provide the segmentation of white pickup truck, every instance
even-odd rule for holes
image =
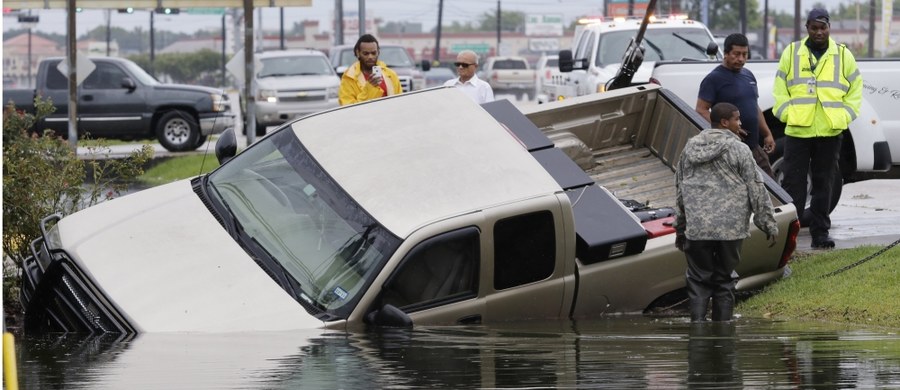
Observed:
[[[62,218],[54,215],[42,221],[42,235],[31,243],[33,255],[24,262],[22,293],[25,329],[32,331],[131,332],[222,332],[287,330],[305,328],[349,329],[361,327],[491,323],[529,319],[582,318],[610,313],[640,313],[684,292],[686,261],[674,245],[671,208],[675,204],[674,165],[687,140],[701,130],[700,116],[666,90],[648,84],[534,107],[521,112],[506,99],[479,106],[454,88],[428,89],[317,113],[284,125],[236,155],[234,132],[225,132],[215,147],[222,165],[212,173],[134,193]],[[795,247],[799,223],[790,199],[772,179],[766,179],[780,233],[775,246],[769,247],[764,233],[755,228],[743,246],[738,289],[758,287],[781,277]],[[417,120],[384,122],[385,114]]]
[[[627,55],[633,40],[641,29],[642,19],[614,18],[616,19],[588,20],[576,26],[572,49],[561,52],[559,56],[561,73],[553,76],[550,82],[545,81],[537,98],[540,103],[606,91],[611,80],[615,78]],[[637,68],[632,81],[635,85],[648,83],[655,61],[668,61],[721,59],[721,53],[711,33],[702,23],[679,16],[659,17],[650,16],[640,45],[644,48],[642,64]],[[572,59],[568,64],[564,63],[566,58]],[[570,72],[566,65],[574,66]]]
[[[900,88],[900,59],[857,59],[858,65],[863,78],[863,101],[859,117],[850,124],[848,136],[844,136],[840,162],[842,177],[836,177],[834,200],[839,200],[842,182],[851,182],[856,172],[884,172],[900,164]],[[661,85],[692,106],[696,103],[700,81],[720,63],[712,62],[666,62],[657,64],[651,75],[652,81]],[[774,169],[778,175],[783,146],[784,125],[770,112],[774,103],[773,88],[778,62],[770,61],[750,61],[744,66],[754,73],[758,83],[759,93],[759,104],[776,139],[777,148],[771,157]]]

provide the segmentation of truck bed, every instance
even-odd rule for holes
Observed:
[[[610,91],[605,94],[622,94],[625,99],[611,99],[600,102],[590,95],[542,105],[524,114],[584,170],[594,181],[614,194],[617,198],[635,200],[653,208],[674,207],[675,203],[674,167],[677,163],[677,158],[689,138],[698,133],[703,119],[665,89],[646,89],[645,93],[628,95],[618,91]]]
[[[675,183],[672,168],[668,166],[661,160],[647,147],[635,147],[627,145],[599,149],[593,152],[595,166],[585,171],[596,183],[604,187],[620,199],[630,199],[635,200],[653,208],[668,207],[675,207]]]

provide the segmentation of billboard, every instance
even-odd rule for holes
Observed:
[[[564,31],[563,18],[563,14],[527,14],[525,22],[525,36],[562,36]]]

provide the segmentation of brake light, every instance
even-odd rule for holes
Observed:
[[[652,76],[649,80],[649,82],[654,84],[662,86],[659,80],[653,77]]]
[[[548,70],[546,70],[545,79],[550,80],[551,78],[551,72],[548,68]]]
[[[781,268],[787,265],[795,250],[797,245],[797,240],[801,226],[799,220],[795,218],[790,224],[786,240],[785,247],[782,254],[778,267]]]
[[[498,80],[498,73],[496,72],[494,72],[491,77],[492,77],[493,80],[496,81]]]

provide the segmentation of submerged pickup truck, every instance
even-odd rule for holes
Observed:
[[[852,182],[858,172],[885,172],[896,166],[900,166],[900,109],[900,59],[858,59],[857,64],[863,79],[863,99],[859,116],[850,125],[844,137],[839,164],[842,175],[835,177],[833,199],[835,206],[840,197],[843,182]],[[656,64],[650,80],[661,85],[692,106],[696,103],[700,81],[721,63],[707,62],[665,62]],[[776,150],[770,157],[776,175],[780,177],[780,169],[783,150],[784,125],[771,113],[774,102],[773,88],[778,61],[747,61],[745,67],[754,73],[759,90],[759,105],[776,140]]]
[[[234,118],[227,95],[222,90],[198,86],[161,83],[133,62],[127,59],[110,57],[90,57],[96,67],[78,88],[77,97],[78,131],[80,135],[89,134],[93,138],[132,139],[157,138],[162,146],[171,151],[192,151],[204,143],[209,135],[219,133],[234,126]],[[68,136],[68,79],[58,68],[64,58],[47,58],[39,63],[36,79],[37,88],[32,90],[4,90],[4,100],[13,102],[18,110],[33,112],[35,97],[51,100],[56,110],[36,124],[36,130],[52,129],[57,135]]]
[[[283,330],[305,328],[350,329],[359,327],[494,323],[513,320],[592,317],[610,313],[641,313],[684,289],[686,262],[676,247],[670,207],[675,205],[674,165],[687,140],[700,131],[700,116],[669,92],[656,86],[639,86],[519,110],[505,99],[479,106],[453,88],[430,89],[317,113],[286,124],[237,154],[233,131],[225,131],[215,148],[222,165],[209,174],[148,189],[97,205],[66,217],[50,216],[42,221],[42,235],[30,243],[33,255],[24,262],[22,293],[25,328],[32,331],[145,332],[179,331],[216,332]],[[766,179],[781,234],[772,248],[758,229],[744,242],[738,289],[757,287],[781,277],[795,247],[799,223],[789,197],[770,179]],[[381,126],[362,126],[358,123],[379,123],[386,114],[420,119]]]

